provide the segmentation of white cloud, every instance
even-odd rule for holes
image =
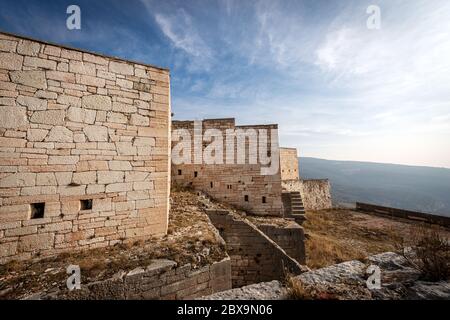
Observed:
[[[187,68],[192,72],[207,72],[209,71],[214,60],[214,55],[213,51],[206,43],[201,36],[199,31],[193,21],[191,16],[182,8],[177,9],[175,12],[167,13],[160,12],[154,13],[154,8],[148,1],[142,1],[148,10],[154,17],[156,23],[159,27],[164,35],[168,38],[173,46],[186,54],[184,58],[188,61]],[[178,60],[183,59],[178,56]]]

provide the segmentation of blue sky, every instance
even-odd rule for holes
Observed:
[[[299,156],[310,156],[330,159],[367,161],[450,167],[450,0],[357,0],[337,1],[241,0],[155,1],[151,0],[119,1],[111,0],[67,1],[1,0],[0,23],[1,30],[170,68],[172,77],[172,104],[175,119],[196,119],[234,116],[240,124],[279,123],[281,144],[299,148]],[[82,30],[69,31],[66,27],[66,9],[72,3],[81,7]],[[369,30],[366,25],[368,6],[374,4],[381,8],[381,30]]]

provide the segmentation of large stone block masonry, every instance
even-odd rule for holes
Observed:
[[[43,257],[74,249],[95,248],[164,235],[167,231],[169,188],[170,87],[168,70],[129,61],[125,61],[7,34],[0,33],[0,264],[13,259],[26,259],[38,256]]]
[[[173,183],[177,185],[190,186],[204,192],[213,198],[250,212],[252,214],[266,216],[282,216],[283,208],[281,198],[282,191],[280,171],[278,167],[275,174],[269,175],[261,175],[261,163],[251,164],[249,160],[251,152],[249,146],[249,138],[245,142],[245,163],[239,163],[227,164],[225,157],[228,147],[226,139],[224,138],[223,164],[195,164],[193,160],[191,164],[172,164],[171,170]],[[206,119],[202,121],[202,130],[214,129],[219,130],[225,138],[227,130],[267,130],[270,134],[270,130],[278,130],[278,125],[264,125],[236,126],[234,117],[226,119]],[[193,138],[194,135],[194,121],[172,121],[172,130],[187,130]],[[234,139],[235,160],[237,156],[238,141]],[[192,154],[191,159],[195,158],[195,149],[192,142]],[[267,142],[267,150],[271,150],[270,137]],[[208,145],[203,142],[202,151],[204,152]],[[259,142],[255,151],[259,154]]]

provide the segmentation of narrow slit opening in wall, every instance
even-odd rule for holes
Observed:
[[[264,195],[262,198],[262,203],[266,203],[266,198]]]
[[[30,219],[39,219],[44,217],[45,207],[45,203],[34,203],[30,205],[31,209],[31,214]]]
[[[210,182],[210,187],[213,188],[213,182]]]
[[[244,201],[247,202],[249,201],[249,199],[248,195],[245,195],[244,197]]]
[[[178,171],[178,175],[182,175],[182,170],[179,169]]]
[[[194,177],[198,177],[198,172],[196,170],[194,173]]]
[[[80,203],[80,210],[90,210],[92,209],[92,205],[93,201],[92,199],[84,199],[86,200],[81,200]]]

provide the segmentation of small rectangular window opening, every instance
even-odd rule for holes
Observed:
[[[262,198],[262,203],[266,203],[266,198],[264,195]]]
[[[247,202],[249,201],[249,199],[248,195],[245,195],[244,197],[244,201]]]
[[[194,177],[198,177],[198,172],[196,170],[194,173]]]
[[[213,182],[210,182],[210,187],[213,188]]]
[[[31,214],[30,218],[33,219],[39,219],[44,217],[45,205],[45,203],[34,203],[30,205],[31,207]]]
[[[80,204],[80,210],[91,210],[92,208],[92,204],[93,200],[91,199],[87,199],[85,200],[81,200],[80,202],[81,206]]]
[[[179,169],[178,171],[178,175],[182,175],[182,170]]]

